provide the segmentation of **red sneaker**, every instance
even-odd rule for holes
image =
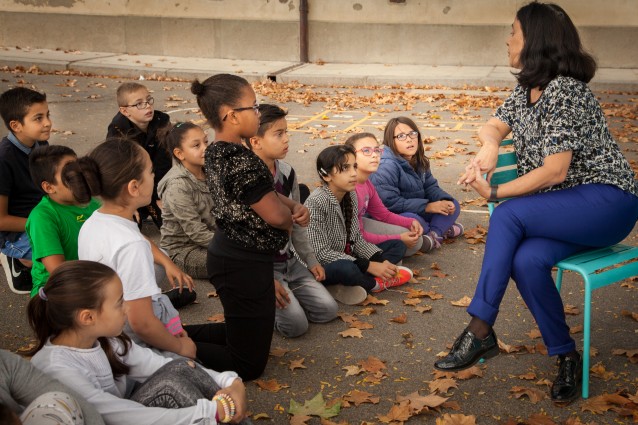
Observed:
[[[380,292],[389,288],[403,285],[411,280],[413,276],[413,272],[408,268],[402,266],[398,266],[397,270],[397,274],[393,277],[389,279],[385,279],[378,277],[375,278],[379,288],[371,291],[371,292],[376,293]]]

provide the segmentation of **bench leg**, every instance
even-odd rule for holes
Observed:
[[[590,360],[590,342],[591,320],[591,306],[592,292],[587,281],[585,279],[584,319],[584,333],[583,354],[582,377],[582,398],[587,399],[589,395],[589,382]]]

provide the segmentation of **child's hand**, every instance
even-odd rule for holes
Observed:
[[[275,292],[276,298],[276,307],[279,309],[283,309],[287,307],[290,303],[290,299],[288,294],[286,290],[277,279],[274,279]]]
[[[241,379],[235,379],[231,385],[218,391],[217,391],[216,395],[222,393],[228,394],[231,397],[235,404],[236,410],[231,422],[234,423],[239,423],[247,417],[247,401],[245,387]]]
[[[180,348],[176,354],[189,358],[194,359],[196,358],[197,349],[195,344],[191,338],[187,336],[177,337],[180,344]]]
[[[367,270],[367,272],[371,274],[376,277],[380,277],[384,279],[389,279],[395,276],[397,272],[397,266],[393,264],[386,260],[383,263],[371,261]]]
[[[180,290],[180,294],[185,284],[190,291],[194,290],[194,285],[192,277],[184,272],[176,265],[172,261],[164,264],[166,274],[170,284],[174,288],[179,285]],[[177,284],[176,286],[175,280],[177,280]]]
[[[409,231],[400,234],[400,238],[402,242],[407,246],[405,247],[411,248],[415,246],[419,237],[423,234],[420,234],[415,232]]]
[[[302,204],[296,203],[292,210],[292,216],[293,222],[303,227],[307,227],[309,223],[310,215],[309,210]]]
[[[428,213],[432,213],[444,215],[446,216],[454,213],[455,209],[454,203],[450,201],[443,200],[439,201],[431,202],[426,205],[425,212]]]
[[[321,281],[325,280],[325,269],[319,264],[318,264],[308,269],[313,275],[317,281],[321,282]]]
[[[410,230],[420,236],[423,234],[423,230],[422,226],[419,222],[418,220],[414,220],[411,225]]]

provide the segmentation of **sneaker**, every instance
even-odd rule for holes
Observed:
[[[426,253],[432,250],[435,244],[434,240],[427,234],[423,234],[425,235],[422,235],[423,242],[420,251]]]
[[[457,222],[456,222],[445,232],[444,237],[444,239],[451,239],[456,238],[463,234],[464,232],[464,228],[462,224]]]
[[[367,297],[367,292],[363,287],[359,286],[348,286],[340,284],[326,286],[326,288],[336,301],[340,302],[347,305],[354,305],[359,304],[364,301]]]
[[[5,271],[6,278],[11,291],[17,294],[30,294],[32,287],[32,277],[30,272],[30,268],[24,265],[17,259],[0,254],[0,262]]]
[[[444,238],[433,231],[431,231],[426,235],[428,236],[432,239],[433,243],[432,248],[434,249],[440,249]]]
[[[175,309],[179,309],[193,303],[197,299],[197,294],[194,290],[189,292],[188,288],[183,288],[181,293],[179,292],[179,288],[174,288],[162,293],[167,296]]]
[[[377,293],[392,287],[395,287],[403,285],[411,280],[413,276],[413,272],[407,267],[399,266],[397,272],[397,274],[393,277],[389,279],[385,279],[378,277],[375,278],[379,288],[371,291],[372,292]]]

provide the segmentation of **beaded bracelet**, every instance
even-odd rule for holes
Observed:
[[[223,393],[221,393],[213,397],[213,401],[219,401],[224,409],[225,417],[221,422],[224,423],[229,423],[236,414],[236,406],[234,401],[230,395]]]

